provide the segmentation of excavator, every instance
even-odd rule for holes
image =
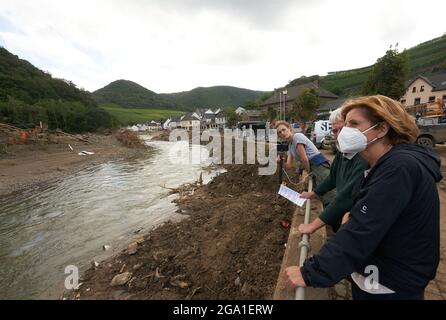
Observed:
[[[432,102],[425,103],[417,105],[406,107],[406,110],[411,114],[415,116],[419,115],[420,116],[425,117],[434,116],[442,116],[446,115],[445,105],[446,101],[442,98],[438,98],[436,101]]]

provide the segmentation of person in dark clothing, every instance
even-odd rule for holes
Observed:
[[[440,239],[439,214],[440,206],[436,183],[442,179],[440,171],[440,161],[432,149],[413,144],[418,134],[418,129],[413,118],[408,115],[399,103],[387,97],[378,95],[360,98],[346,103],[343,108],[346,124],[338,138],[339,145],[342,152],[359,152],[370,166],[357,188],[353,191],[354,201],[348,222],[340,227],[332,240],[327,242],[316,255],[306,260],[302,267],[288,267],[284,274],[293,286],[330,287],[351,274],[353,299],[423,299],[426,286],[435,276],[439,261]]]
[[[360,180],[365,169],[367,169],[368,163],[358,154],[344,154],[341,152],[337,152],[330,169],[330,174],[311,192],[303,192],[301,197],[306,198],[313,198],[317,196],[322,196],[331,190],[336,189],[336,195],[334,199],[322,212],[319,216],[309,224],[302,224],[297,227],[300,234],[311,234],[325,225],[332,228],[327,230],[327,236],[330,238],[332,233],[338,230],[345,214],[349,212],[353,205],[352,189]],[[333,111],[330,116],[330,121],[332,124],[332,132],[336,140],[344,124],[344,119],[342,115],[342,109],[340,108]]]

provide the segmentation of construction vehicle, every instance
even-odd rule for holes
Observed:
[[[406,107],[406,111],[414,116],[424,116],[422,117],[429,116],[439,116],[446,115],[445,110],[445,106],[446,100],[445,102],[442,98],[438,98],[437,101],[430,102]]]

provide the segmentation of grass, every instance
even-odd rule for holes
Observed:
[[[119,106],[113,104],[109,104],[100,104],[99,106],[111,114],[118,121],[119,125],[127,125],[141,123],[148,121],[154,120],[165,119],[171,117],[176,117],[184,114],[186,112],[181,111],[162,109],[153,109],[131,108],[123,108]]]
[[[446,69],[446,35],[431,40],[416,46],[407,50],[408,56],[409,78],[413,78],[419,74],[427,75],[442,71]],[[362,68],[349,70],[341,72],[327,75],[320,78],[320,86],[331,91],[338,91],[341,97],[346,97],[358,95],[361,93],[362,86],[366,81],[371,70],[372,66]]]

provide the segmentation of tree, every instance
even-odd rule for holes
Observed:
[[[267,112],[267,118],[270,122],[271,121],[275,120],[277,116],[277,112],[275,108],[271,106],[269,106]]]
[[[303,122],[311,120],[315,118],[317,109],[320,105],[320,98],[317,92],[314,89],[308,88],[303,90],[301,94],[295,99],[293,106],[294,111],[298,119]]]
[[[398,100],[405,94],[405,87],[404,83],[408,75],[408,60],[406,52],[400,54],[396,48],[394,49],[390,48],[383,57],[379,58],[369,74],[369,76],[363,87],[362,91],[363,95],[381,94],[389,97]]]
[[[237,122],[240,121],[241,121],[241,117],[236,113],[236,109],[233,107],[229,107],[225,109],[225,113],[227,120],[227,122],[229,127],[232,127],[236,126]]]
[[[245,101],[245,102],[243,106],[245,109],[250,110],[258,109],[259,105],[260,104],[256,101],[252,100],[249,100]]]

